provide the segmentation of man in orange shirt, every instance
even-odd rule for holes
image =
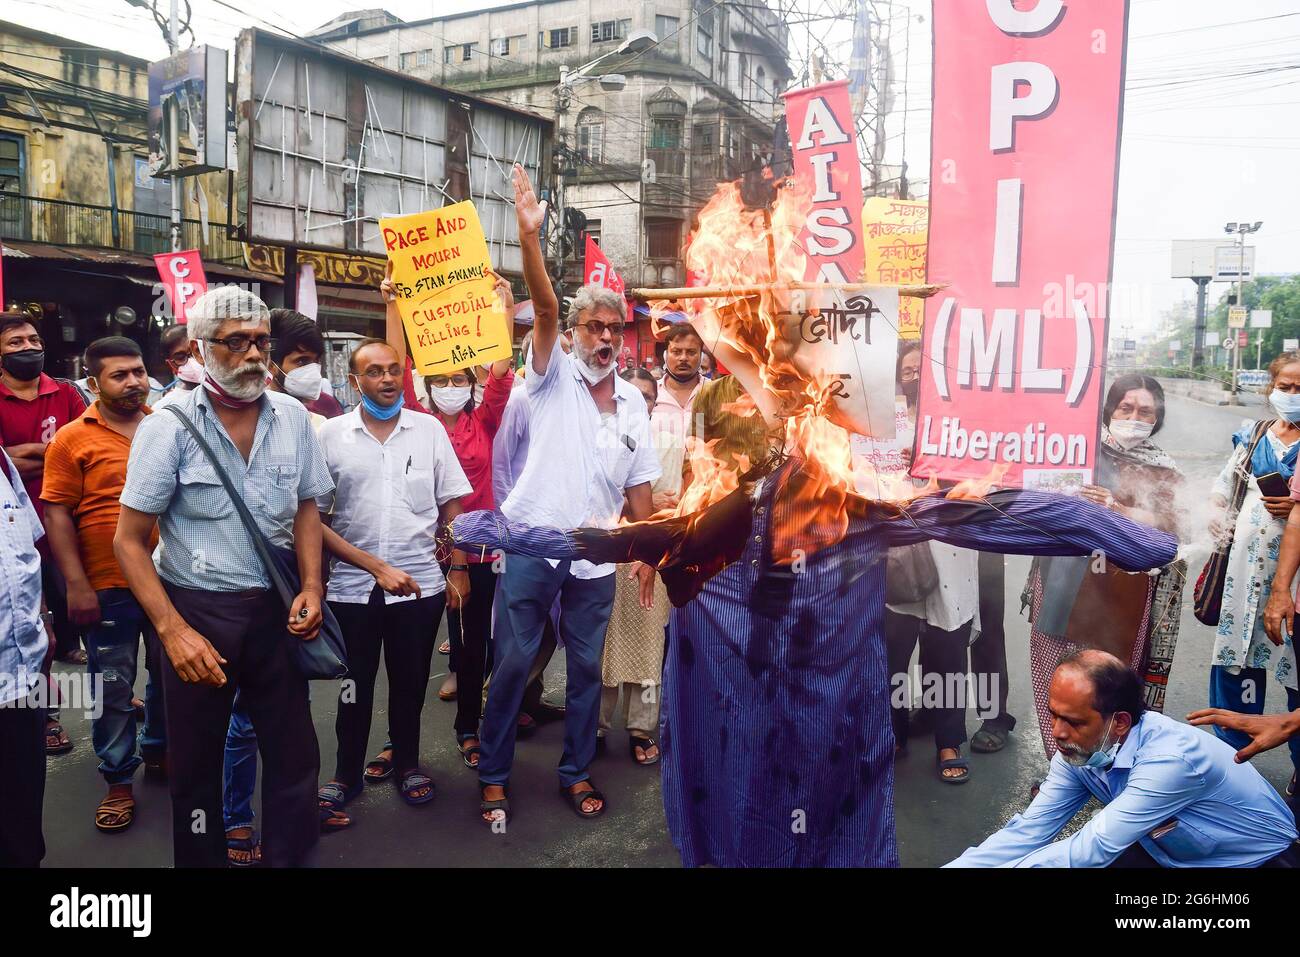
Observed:
[[[125,830],[134,820],[133,776],[143,757],[137,753],[137,723],[131,695],[137,674],[138,637],[146,634],[146,661],[153,662],[152,626],[130,591],[112,549],[130,448],[137,426],[150,411],[145,404],[150,386],[140,349],[133,340],[116,336],[99,339],[86,348],[89,387],[97,399],[82,415],[58,431],[47,449],[41,497],[45,504],[44,520],[51,550],[66,581],[69,618],[86,629],[88,672],[96,686],[97,716],[92,723],[92,739],[109,791],[95,811],[95,826],[105,832]],[[151,681],[146,700],[146,719],[142,745],[151,764],[159,762],[163,745],[161,684]]]

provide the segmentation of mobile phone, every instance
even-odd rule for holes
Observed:
[[[1272,497],[1281,497],[1290,495],[1290,483],[1277,472],[1272,472],[1256,478],[1259,489],[1262,495]]]

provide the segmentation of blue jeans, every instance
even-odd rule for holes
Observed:
[[[1246,714],[1258,715],[1263,713],[1265,705],[1265,692],[1269,678],[1264,668],[1241,668],[1235,675],[1225,666],[1215,665],[1210,668],[1209,706]],[[1250,744],[1250,737],[1243,732],[1215,727],[1214,731],[1220,739],[1239,750]],[[1293,766],[1300,771],[1300,737],[1293,736],[1288,743]],[[1286,687],[1288,710],[1300,709],[1300,693]],[[1246,702],[1248,688],[1252,700]],[[1246,687],[1247,680],[1253,683]]]
[[[226,738],[223,774],[223,819],[226,830],[252,826],[255,817],[252,806],[257,777],[258,748],[256,735],[237,691],[233,705]]]
[[[146,660],[153,661],[147,647],[154,641],[152,626],[128,588],[114,588],[97,591],[101,621],[86,631],[87,669],[92,680],[99,678],[101,715],[92,721],[92,744],[100,762],[98,769],[109,785],[130,783],[142,759],[137,747],[137,717],[132,705],[133,689],[138,672],[139,639],[143,633],[147,645]],[[141,747],[160,753],[165,750],[165,736],[160,683],[155,681],[151,671],[146,700],[146,719],[141,735]]]
[[[543,625],[558,594],[560,601],[560,634],[565,645],[567,676],[564,750],[558,770],[561,784],[568,788],[588,778],[587,769],[595,754],[601,692],[601,664],[605,634],[616,591],[614,575],[586,580],[571,577],[567,560],[554,569],[543,559],[508,554],[498,586],[494,610],[494,663],[482,725],[479,777],[481,785],[507,785],[513,761],[518,715],[528,678],[540,644]]]

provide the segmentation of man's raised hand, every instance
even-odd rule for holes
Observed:
[[[519,231],[521,235],[537,235],[545,219],[547,202],[539,202],[535,193],[528,175],[521,164],[515,163],[512,176],[515,193],[515,205]]]

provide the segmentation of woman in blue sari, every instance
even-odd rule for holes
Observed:
[[[1225,513],[1210,526],[1216,538],[1232,537],[1220,619],[1213,655],[1210,682],[1209,706],[1250,714],[1263,713],[1269,674],[1284,687],[1290,711],[1300,708],[1293,638],[1289,635],[1281,645],[1275,645],[1265,632],[1263,612],[1277,565],[1281,540],[1293,502],[1289,495],[1263,495],[1263,491],[1276,491],[1293,479],[1300,450],[1300,353],[1284,353],[1270,365],[1269,403],[1277,417],[1255,442],[1257,423],[1247,423],[1232,437],[1234,451],[1214,486],[1214,502]],[[1238,475],[1246,479],[1246,495],[1236,516],[1227,514]],[[1250,739],[1243,733],[1216,727],[1216,734],[1240,750]],[[1300,740],[1293,739],[1290,746],[1293,765],[1300,769]],[[1296,780],[1294,773],[1287,794],[1293,796]]]

